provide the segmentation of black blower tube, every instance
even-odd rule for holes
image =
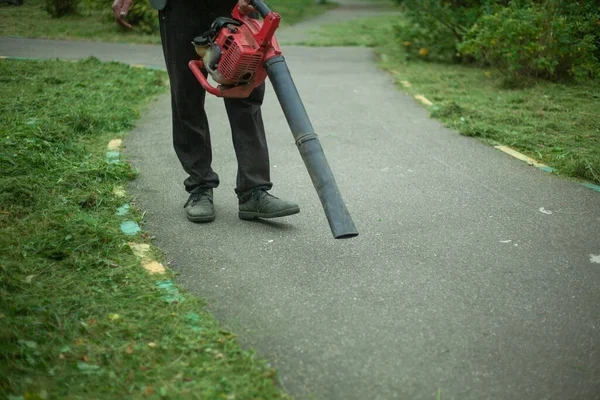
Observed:
[[[309,119],[283,56],[276,56],[265,62],[265,67],[298,147],[299,151],[308,171],[321,202],[335,240],[356,237],[358,233],[353,221],[346,207],[325,156],[321,145]]]
[[[261,1],[260,1],[255,0],[251,1],[251,4],[263,18],[266,18],[266,15],[271,11],[269,7],[263,2]]]

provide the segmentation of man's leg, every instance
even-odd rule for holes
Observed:
[[[209,7],[205,2],[190,0],[178,0],[169,2],[164,10],[159,12],[161,39],[171,87],[173,130],[173,145],[182,166],[189,176],[184,182],[185,188],[191,195],[185,206],[186,213],[189,219],[195,222],[209,222],[215,219],[212,195],[212,189],[218,186],[219,178],[211,168],[212,153],[209,126],[204,107],[205,93],[188,66],[188,61],[198,58],[191,43],[194,37],[200,35],[209,29],[212,17]]]
[[[237,183],[236,192],[240,201],[239,212],[239,217],[243,219],[268,218],[282,217],[298,213],[300,208],[294,203],[282,200],[270,195],[267,191],[271,189],[269,158],[264,126],[260,107],[261,107],[265,91],[265,85],[263,84],[254,90],[248,99],[224,99],[232,132],[232,136],[238,164]]]
[[[185,181],[185,189],[191,193],[204,189],[217,187],[219,183],[218,177],[211,169],[212,155],[209,126],[204,107],[205,92],[200,85],[188,66],[188,61],[198,58],[191,43],[193,38],[201,34],[210,27],[209,14],[201,1],[185,0],[169,1],[164,10],[160,12],[160,24],[163,49],[171,86],[173,129],[173,142],[176,153],[184,169],[190,175]]]
[[[232,133],[232,138],[238,163],[236,190],[238,197],[245,199],[256,187],[262,187],[267,190],[271,189],[269,157],[265,131],[260,107],[263,101],[266,86],[263,84],[254,90],[249,98],[243,99],[224,99]]]

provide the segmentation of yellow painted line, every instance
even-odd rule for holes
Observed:
[[[534,159],[527,156],[507,146],[495,146],[495,148],[520,160],[525,162],[530,165],[540,168],[550,169],[547,165],[540,163]]]
[[[130,242],[132,243],[128,243],[129,246],[137,257],[143,260],[147,260],[147,253],[148,253],[150,249],[150,245],[148,244]]]
[[[125,197],[126,195],[126,193],[123,187],[122,186],[118,186],[113,188],[113,194],[118,197]]]
[[[433,104],[432,102],[427,99],[427,98],[422,95],[415,95],[415,99],[419,100],[419,101],[425,105],[430,106],[434,105]]]
[[[150,274],[165,274],[166,270],[164,266],[156,261],[151,261],[146,263],[142,263],[143,268],[147,270]]]
[[[110,151],[119,151],[120,148],[122,143],[122,139],[112,139],[108,144],[107,149]]]
[[[150,244],[130,242],[128,244],[138,259],[140,259],[143,268],[147,270],[151,274],[166,274],[166,268],[160,263],[150,258],[148,254],[150,251]]]
[[[146,66],[139,64],[129,64],[130,66],[134,68],[145,69],[146,67]]]

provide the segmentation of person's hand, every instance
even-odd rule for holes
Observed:
[[[240,11],[241,14],[247,14],[256,11],[250,4],[250,0],[238,0],[238,7]]]
[[[112,7],[114,13],[115,19],[119,24],[127,28],[131,29],[133,27],[122,18],[126,16],[134,0],[114,0]]]

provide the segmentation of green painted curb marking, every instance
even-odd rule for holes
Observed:
[[[582,185],[590,189],[594,190],[598,192],[600,192],[600,186],[598,185],[587,183]]]
[[[184,297],[180,293],[178,289],[171,280],[165,281],[158,281],[155,283],[158,288],[166,293],[161,298],[168,303],[172,303],[176,302],[180,303],[184,301]]]
[[[130,207],[129,204],[125,204],[123,205],[117,209],[116,214],[116,215],[121,216],[125,216],[128,212]]]
[[[106,153],[105,160],[106,162],[111,164],[115,164],[119,163],[120,152],[118,151],[109,151],[107,152]]]
[[[127,235],[131,236],[136,235],[139,231],[140,233],[141,229],[137,223],[133,221],[125,221],[120,224],[120,226],[121,230]]]

